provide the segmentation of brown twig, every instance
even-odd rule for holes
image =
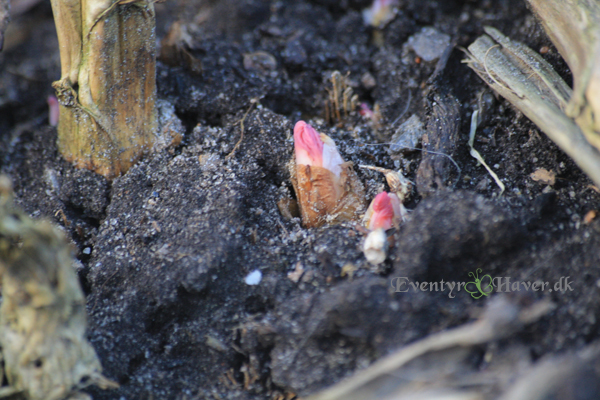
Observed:
[[[240,137],[231,152],[226,156],[226,160],[228,160],[232,158],[235,154],[241,144],[242,141],[244,137],[245,128],[244,127],[244,122],[247,116],[254,106],[258,101],[258,99],[254,98],[255,99],[251,99],[250,103],[251,103],[244,115],[235,125],[239,123],[240,125],[241,132]]]

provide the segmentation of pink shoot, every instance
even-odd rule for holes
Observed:
[[[377,195],[372,202],[370,208],[372,212],[366,226],[371,230],[375,230],[381,228],[387,230],[398,224],[402,217],[401,206],[400,202],[397,196],[392,193],[382,192]]]
[[[301,120],[297,122],[294,128],[294,143],[296,159],[296,164],[300,165],[323,166],[323,146],[324,144],[319,134],[312,126]]]
[[[295,126],[294,131],[294,141],[296,160],[296,165],[306,165],[322,167],[327,169],[339,178],[342,170],[341,166],[344,162],[339,153],[336,145],[334,141],[326,135],[320,134],[310,125],[303,121],[298,121]]]

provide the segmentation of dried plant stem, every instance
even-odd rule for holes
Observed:
[[[154,142],[157,125],[155,106],[156,93],[155,72],[155,27],[153,3],[148,1],[51,0],[58,33],[61,59],[61,79],[53,84],[61,105],[58,132],[58,147],[65,158],[79,167],[91,169],[109,178],[123,174]]]
[[[600,3],[596,0],[528,0],[531,7],[540,20],[546,32],[569,66],[573,74],[574,82],[574,89],[573,94],[566,109],[566,114],[575,120],[590,143],[600,150]]]
[[[536,124],[553,141],[574,160],[581,169],[598,185],[600,184],[600,152],[588,141],[589,135],[584,134],[586,127],[580,123],[580,118],[573,119],[565,112],[569,107],[572,91],[545,60],[539,55],[521,43],[512,41],[493,28],[485,28],[487,34],[480,37],[468,47],[466,63],[491,87],[510,102]]]

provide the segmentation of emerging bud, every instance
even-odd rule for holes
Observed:
[[[393,227],[397,228],[406,215],[406,211],[396,194],[392,193],[382,192],[377,195],[371,203],[366,213],[363,221],[366,227],[370,230],[382,229],[387,230]]]
[[[327,222],[333,223],[347,221],[355,218],[364,207],[364,190],[354,171],[350,168],[351,163],[345,163],[338,151],[334,141],[326,135],[320,134],[311,126],[303,121],[298,121],[294,128],[295,165],[291,172],[292,180],[300,208],[303,224],[307,227],[318,227]]]
[[[303,121],[296,122],[294,129],[294,144],[296,160],[296,165],[310,165],[322,167],[323,161],[323,142],[318,132],[310,125]]]
[[[307,165],[321,167],[325,168],[332,172],[339,178],[341,174],[343,161],[333,140],[326,135],[318,133],[312,126],[303,121],[296,122],[294,130],[294,141],[296,160],[296,165]]]

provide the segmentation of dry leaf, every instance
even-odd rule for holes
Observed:
[[[0,308],[0,342],[6,379],[10,388],[2,388],[3,394],[10,390],[19,392],[25,400],[62,400],[68,398],[90,398],[76,392],[81,388],[93,383],[104,388],[119,386],[101,376],[101,365],[95,352],[86,337],[87,319],[84,296],[74,269],[71,250],[63,235],[47,221],[34,221],[14,206],[4,178],[0,185],[0,268],[2,272],[2,304]]]

